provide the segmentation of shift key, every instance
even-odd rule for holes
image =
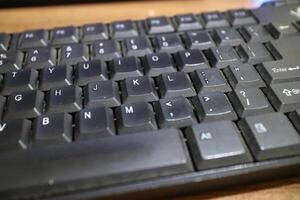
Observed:
[[[284,60],[280,61],[274,61],[262,63],[262,64],[258,66],[258,70],[260,74],[263,78],[268,84],[275,83],[289,82],[300,81],[300,65],[295,65],[289,64],[285,61]]]
[[[290,112],[300,108],[300,81],[296,82],[282,83],[276,84],[272,84],[267,88],[266,92],[267,96],[277,111],[287,113],[285,112]]]

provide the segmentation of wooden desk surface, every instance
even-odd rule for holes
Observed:
[[[169,1],[140,1],[104,3],[77,5],[27,8],[0,9],[0,32],[13,32],[22,31],[26,29],[47,28],[52,28],[57,26],[74,25],[81,25],[86,23],[101,22],[110,22],[114,20],[131,19],[142,19],[149,16],[155,16],[164,15],[171,16],[176,14],[189,12],[196,13],[215,10],[224,10],[233,8],[250,7],[255,6],[255,1],[247,0],[242,1],[238,0],[171,0]],[[190,200],[203,199],[225,200],[232,199],[239,200],[250,199],[255,200],[259,199],[282,200],[300,200],[300,178],[293,179],[285,180],[234,189],[202,195],[190,197],[178,198],[175,200]]]

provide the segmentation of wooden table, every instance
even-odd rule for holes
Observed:
[[[242,1],[234,0],[172,0],[168,1],[124,1],[105,3],[60,6],[19,8],[7,9],[0,9],[0,32],[13,32],[22,31],[26,29],[47,28],[52,28],[57,26],[74,25],[81,25],[87,23],[100,22],[110,22],[114,20],[131,19],[142,19],[149,16],[155,16],[164,15],[171,16],[176,14],[189,12],[196,13],[207,11],[233,9],[231,8],[251,7],[256,6],[256,1],[246,0]],[[176,200],[193,200],[206,198],[217,200],[223,200],[234,199],[239,200],[250,199],[254,200],[258,199],[283,200],[300,200],[300,178],[284,180],[239,188],[197,196],[180,198],[176,198]]]

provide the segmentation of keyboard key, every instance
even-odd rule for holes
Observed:
[[[117,139],[112,137],[83,141],[61,145],[55,145],[43,148],[37,148],[30,151],[22,151],[11,154],[3,154],[0,158],[2,178],[0,179],[0,183],[2,190],[14,190],[18,188],[49,185],[49,178],[44,175],[51,173],[51,180],[55,180],[55,184],[63,185],[68,181],[67,187],[75,188],[78,183],[89,185],[96,181],[99,187],[105,187],[114,184],[148,179],[163,176],[182,174],[193,171],[192,164],[181,133],[175,129],[168,129],[152,132],[148,132],[133,134],[120,135]],[[19,169],[22,165],[22,170]],[[33,173],[35,178],[32,178]]]
[[[106,26],[104,24],[100,23],[95,23],[97,24],[92,24],[84,25],[82,28],[82,41],[87,42],[99,40],[108,39],[108,35]]]
[[[73,86],[68,86],[52,88],[51,89],[48,93],[47,98],[47,104],[46,111],[49,113],[70,112],[75,112],[81,110],[81,98],[82,92],[80,87],[72,85]]]
[[[147,76],[149,76],[153,77],[158,76],[163,73],[167,73],[176,72],[171,56],[168,53],[164,52],[160,52],[162,53],[153,54],[149,54],[144,57],[145,74],[146,72]]]
[[[13,71],[7,72],[5,75],[4,81],[4,85],[2,89],[2,94],[4,95],[8,95],[14,92],[20,91],[33,90],[37,88],[37,85],[38,73],[36,70],[32,69],[24,69],[26,70]]]
[[[300,136],[294,128],[293,126],[285,115],[281,113],[271,113],[267,114],[249,117],[246,118],[239,123],[239,126],[241,129],[245,138],[255,157],[257,161],[296,155],[300,155]]]
[[[8,49],[10,38],[9,34],[4,33],[0,33],[0,51],[4,51],[8,50]]]
[[[221,69],[234,64],[238,64],[240,63],[240,59],[236,52],[235,51],[231,46],[221,46],[217,48],[215,47],[213,47],[206,51],[206,56],[213,67],[221,68]]]
[[[248,24],[255,24],[256,22],[255,18],[253,17],[251,12],[248,10],[242,9],[238,9],[236,10],[230,10],[228,13],[228,17],[229,21],[233,27],[234,26]]]
[[[195,162],[197,170],[209,169],[214,168],[252,162],[252,157],[241,137],[237,129],[231,121],[221,121],[219,122],[211,122],[195,125],[190,128],[186,129],[186,135],[188,139],[188,143],[190,147],[192,156]]]
[[[216,42],[217,43],[222,46],[228,45],[232,46],[236,46],[243,42],[242,38],[241,37],[237,31],[233,28],[217,28],[219,29],[215,29],[212,33],[212,36],[213,38]]]
[[[289,114],[289,118],[290,118],[293,124],[298,131],[299,133],[300,131],[300,109],[299,109],[295,111],[294,111]]]
[[[236,88],[241,88],[260,87],[265,87],[265,83],[264,82],[259,75],[253,66],[248,64],[244,64],[240,65],[232,65],[227,68],[224,69],[224,72],[232,87],[238,89]]]
[[[175,73],[164,74],[160,75],[157,80],[157,84],[159,85],[160,91],[159,91],[162,98],[169,98],[179,96],[189,97],[197,95],[196,94],[196,93],[195,89],[194,89],[190,79],[186,73],[182,72],[173,72]]]
[[[229,93],[229,97],[234,107],[238,114],[241,118],[248,116],[261,114],[266,113],[274,111],[273,110],[266,98],[260,89],[256,88],[249,88],[247,89],[238,89]]]
[[[229,24],[222,13],[218,12],[210,12],[202,14],[202,16],[205,26],[205,28],[212,28],[221,27],[225,27],[229,26]]]
[[[5,117],[6,120],[18,119],[25,118],[34,118],[42,114],[43,110],[43,104],[44,94],[43,92],[34,90],[35,91],[30,91],[18,92],[11,94],[8,99],[8,103],[6,112]]]
[[[120,100],[118,84],[115,82],[111,80],[108,80],[104,81],[99,81],[90,83],[86,86],[84,87],[85,101],[85,107],[90,108],[98,107],[102,106],[109,107],[114,107],[119,106],[121,101]]]
[[[159,127],[161,128],[174,127],[181,128],[189,126],[193,125],[192,124],[197,122],[193,112],[193,108],[189,101],[185,98],[181,96],[179,97],[172,98],[166,99],[162,99],[158,102],[155,105],[156,114],[158,119]]]
[[[126,57],[122,58],[114,58],[111,64],[111,78],[115,80],[120,80],[124,79],[128,77],[132,77],[141,76],[143,75],[141,68],[141,64],[137,58],[135,57]]]
[[[202,29],[202,25],[200,23],[193,14],[183,14],[181,15],[176,15],[174,18],[175,26],[177,31],[185,31],[189,30]]]
[[[57,65],[59,66],[55,66],[42,69],[40,73],[40,89],[44,91],[50,90],[51,88],[56,87],[64,86],[73,84],[72,83],[72,67],[71,67],[64,65]]]
[[[175,34],[168,34],[156,36],[156,40],[155,40],[157,48],[159,52],[163,52],[174,53],[181,50],[185,50],[184,49],[183,45],[178,35],[174,33]]]
[[[152,49],[150,42],[145,36],[138,36],[140,37],[136,37],[128,39],[125,40],[125,46],[126,52],[125,54],[127,57],[132,56],[140,57],[144,56],[153,52]]]
[[[268,29],[271,33],[274,38],[277,39],[280,37],[285,37],[299,34],[298,30],[291,24],[284,22],[285,23],[280,23],[274,22],[276,23],[270,23],[267,27]]]
[[[76,76],[76,83],[81,86],[85,85],[90,82],[93,82],[99,80],[107,80],[108,76],[107,71],[107,67],[105,63],[106,62],[102,62],[99,60],[92,60],[94,61],[82,62],[78,63],[77,67],[75,68]]]
[[[79,34],[77,29],[75,27],[69,26],[68,27],[64,27],[58,28],[53,29],[52,34],[52,41],[51,41],[53,45],[67,44],[72,43],[77,43],[79,39],[77,38],[79,38],[78,34]]]
[[[63,113],[60,113],[56,114],[52,114],[42,115],[38,117],[34,120],[33,141],[33,145],[36,146],[41,146],[51,144],[56,144],[70,142],[72,141],[72,116],[69,114]]]
[[[270,101],[277,111],[282,112],[290,112],[300,108],[300,82],[288,82],[290,83],[285,83],[271,84],[268,89],[267,87],[266,94]]]
[[[213,68],[209,68],[211,69],[206,69],[196,70],[192,75],[192,79],[194,84],[196,88],[198,93],[203,92],[213,92],[217,91],[222,92],[227,92],[231,91],[231,89],[222,73],[219,69]]]
[[[204,92],[195,97],[194,100],[194,105],[197,112],[198,118],[202,121],[207,121],[226,120],[236,120],[237,116],[234,111],[228,99],[224,93],[220,92]]]
[[[147,30],[148,34],[156,34],[161,33],[174,32],[174,29],[169,20],[165,17],[155,17],[153,18],[148,18],[145,23]]]
[[[109,61],[113,59],[114,58],[121,57],[120,48],[118,44],[115,41],[111,40],[102,40],[93,43],[92,50],[94,59],[99,59],[105,61]]]
[[[118,127],[119,133],[120,134],[139,132],[153,130],[157,129],[157,127],[155,119],[153,110],[151,105],[145,102],[137,102],[135,103],[127,104],[123,104],[119,107],[116,110],[117,123]]]
[[[15,120],[3,122],[0,123],[0,148],[1,152],[10,150],[27,149],[29,144],[30,134],[31,121],[30,120],[22,119],[17,119]]]
[[[114,119],[112,110],[108,108],[102,107],[97,107],[99,108],[89,109],[84,109],[77,113],[76,116],[76,125],[75,138],[78,139],[87,139],[99,137],[105,137],[115,135]]]
[[[115,38],[120,38],[133,37],[138,36],[138,32],[137,31],[134,23],[130,20],[123,20],[125,21],[120,21],[112,22],[110,26],[111,34],[112,37]]]
[[[300,81],[300,66],[298,65],[293,65],[289,63],[284,60],[279,60],[277,61],[265,62],[258,66],[257,68],[260,74],[263,78],[268,84],[288,82],[291,82]]]
[[[271,35],[269,33],[265,28],[264,26],[260,25],[246,25],[248,26],[243,26],[240,30],[240,32],[244,38],[247,42],[256,42],[260,43],[267,42],[271,41],[273,39]]]
[[[39,29],[41,30],[35,30],[23,32],[20,37],[19,41],[19,48],[23,49],[25,48],[29,48],[47,46],[48,44],[48,31],[43,30]]]
[[[88,47],[82,44],[69,44],[61,47],[60,52],[60,64],[64,64],[73,65],[77,64],[79,62],[87,61],[88,59]]]
[[[272,61],[273,59],[270,53],[265,47],[263,44],[259,43],[250,43],[246,44],[243,44],[237,47],[236,49],[238,53],[242,58],[246,62],[250,64],[254,65],[267,61]]]
[[[4,109],[6,105],[6,98],[2,96],[0,96],[0,119],[2,119]]]
[[[128,103],[130,103],[142,101],[150,102],[151,101],[156,101],[158,100],[158,96],[156,91],[155,88],[153,79],[148,78],[150,77],[144,76],[140,76],[142,77],[137,77],[127,78],[121,82],[121,86],[122,96],[123,102]]]
[[[197,69],[209,68],[209,66],[206,59],[201,51],[197,49],[193,49],[191,50],[185,50],[177,52],[174,57],[175,57],[176,62],[180,71],[191,72],[195,71]]]
[[[5,73],[11,70],[17,70],[21,69],[22,62],[23,60],[23,56],[24,56],[21,52],[17,51],[6,51],[8,52],[3,51],[1,52],[0,50],[0,73]]]
[[[41,69],[48,67],[54,66],[56,62],[56,53],[55,49],[48,47],[41,47],[39,48],[32,48],[30,49],[26,52],[27,56],[27,57],[24,64],[26,68]]]
[[[196,48],[201,50],[205,49],[209,49],[210,47],[214,47],[215,45],[211,37],[208,33],[209,32],[203,31],[195,31],[191,32],[186,32],[184,36],[185,42],[188,48],[192,49],[196,49]]]

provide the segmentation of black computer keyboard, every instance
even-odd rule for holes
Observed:
[[[35,30],[12,34],[0,33],[0,74],[1,79],[0,106],[1,121],[0,126],[0,199],[25,199],[50,198],[73,199],[99,197],[128,198],[146,197],[150,198],[204,191],[300,174],[300,3],[267,3],[258,9],[248,10],[242,9],[229,11],[179,15],[170,18],[164,17],[149,18],[143,21],[120,21],[109,24],[92,24],[79,27],[63,27],[50,30]]]

